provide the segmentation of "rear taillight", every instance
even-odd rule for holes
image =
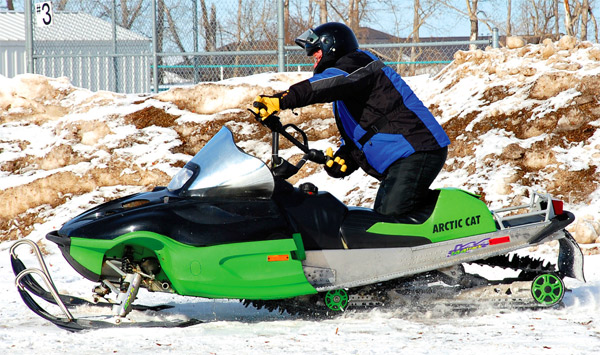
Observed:
[[[554,211],[555,215],[562,215],[563,213],[563,201],[559,200],[552,200],[552,204]]]

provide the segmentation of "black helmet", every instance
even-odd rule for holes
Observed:
[[[318,49],[322,49],[323,62],[331,62],[336,60],[349,53],[356,51],[358,48],[358,42],[354,33],[349,27],[341,23],[334,22],[330,22],[319,26],[314,29],[310,29],[295,39],[295,43],[305,49],[307,56],[312,56]]]

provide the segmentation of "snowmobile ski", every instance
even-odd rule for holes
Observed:
[[[165,321],[153,321],[135,322],[123,317],[113,316],[97,316],[93,318],[75,318],[68,309],[82,306],[106,308],[118,306],[118,304],[104,300],[96,302],[73,296],[61,294],[58,292],[49,272],[38,245],[29,239],[22,239],[11,246],[10,251],[12,268],[15,275],[15,283],[19,293],[24,302],[33,312],[63,329],[74,331],[89,329],[112,327],[185,327],[201,323],[201,321],[193,319],[182,321],[169,322]],[[15,250],[22,245],[28,245],[39,262],[39,268],[26,268],[23,263],[18,257]],[[47,302],[58,306],[64,316],[57,316],[47,311],[37,303],[33,296],[36,296]],[[174,307],[169,305],[146,306],[142,305],[132,305],[132,309],[139,311],[159,311]],[[46,286],[47,290],[37,282],[33,275],[37,275]]]

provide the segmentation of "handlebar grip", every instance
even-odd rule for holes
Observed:
[[[264,103],[258,102],[253,102],[253,107],[260,109],[258,110],[263,109],[267,109],[267,107]]]
[[[327,158],[323,152],[319,150],[314,149],[310,149],[306,154],[306,158],[311,161],[312,161],[318,164],[324,164],[327,162]]]

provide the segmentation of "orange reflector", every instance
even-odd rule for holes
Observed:
[[[281,261],[288,261],[289,259],[289,255],[285,254],[287,255],[269,255],[268,258],[268,262]]]

